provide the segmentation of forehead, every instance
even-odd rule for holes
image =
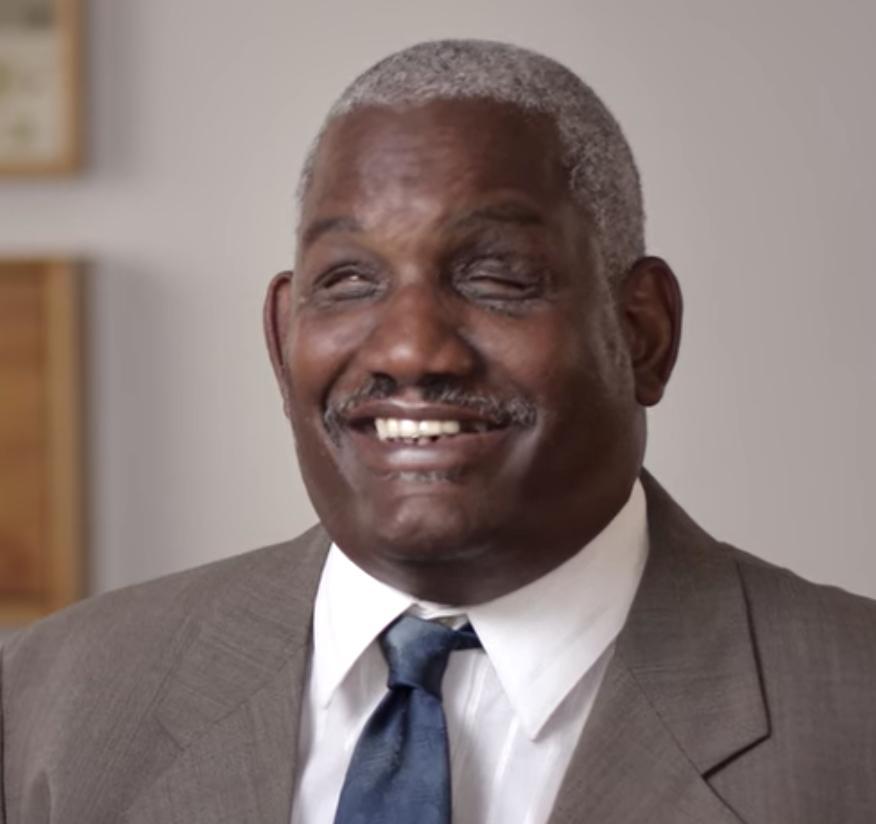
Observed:
[[[498,196],[522,198],[538,208],[548,209],[567,199],[567,186],[557,129],[547,115],[523,111],[513,105],[482,100],[452,100],[401,107],[364,107],[338,118],[330,124],[316,152],[310,182],[304,198],[303,211],[308,216],[350,209],[378,214],[398,210],[437,209],[448,212],[470,201]]]

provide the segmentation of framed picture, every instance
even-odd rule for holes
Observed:
[[[24,623],[70,603],[83,593],[83,500],[80,329],[80,275],[73,262],[53,260],[0,260],[0,627]]]
[[[80,0],[0,0],[0,175],[44,175],[71,173],[80,165],[80,31],[81,15]]]

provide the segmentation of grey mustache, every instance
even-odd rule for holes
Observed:
[[[442,379],[441,381],[424,381],[419,386],[424,402],[442,404],[469,410],[501,425],[514,425],[526,428],[534,425],[537,416],[535,404],[521,396],[499,398],[460,387]],[[365,402],[391,399],[399,390],[398,384],[389,377],[376,376],[353,394],[329,403],[324,414],[324,423],[330,433],[338,432],[341,422],[358,406]]]

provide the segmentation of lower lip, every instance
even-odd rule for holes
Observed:
[[[373,433],[352,429],[345,429],[354,448],[366,465],[377,474],[414,473],[445,473],[458,472],[484,459],[507,439],[511,430],[506,427],[479,433],[465,433],[441,438],[423,445],[415,445],[397,441],[382,441]]]

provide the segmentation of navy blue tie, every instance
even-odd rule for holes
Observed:
[[[381,635],[380,643],[389,666],[388,691],[368,721],[357,743],[344,782],[335,818],[335,824],[451,824],[450,770],[446,725],[441,699],[441,684],[450,651],[481,646],[470,624],[458,631],[405,614]]]

